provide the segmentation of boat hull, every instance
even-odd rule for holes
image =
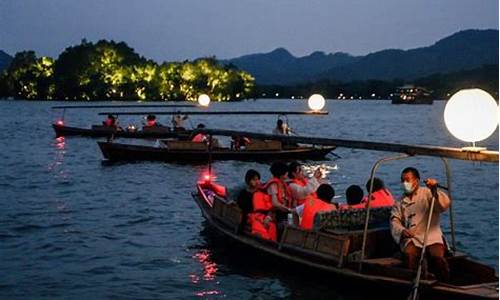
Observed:
[[[97,142],[103,154],[104,158],[110,161],[162,161],[169,162],[173,161],[182,162],[191,162],[206,163],[209,157],[208,151],[192,150],[170,150],[166,148],[124,144],[108,142]],[[312,147],[298,147],[290,149],[267,151],[238,151],[226,149],[218,149],[211,151],[210,155],[212,160],[229,160],[252,161],[268,161],[298,159],[301,160],[320,160],[324,159],[326,155],[335,149],[335,147],[324,147],[320,148]]]

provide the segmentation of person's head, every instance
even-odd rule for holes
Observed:
[[[205,128],[205,125],[203,123],[199,123],[197,126],[198,130],[199,129]]]
[[[248,186],[253,189],[257,188],[260,184],[260,175],[257,171],[253,169],[249,169],[246,173],[245,178],[245,182],[247,185]]]
[[[292,161],[294,162],[289,163],[288,168],[288,177],[291,179],[297,178],[298,179],[302,178],[304,176],[303,173],[303,168],[301,164],[296,161]]]
[[[282,128],[283,126],[283,120],[279,119],[277,121],[277,128]]]
[[[386,187],[384,183],[380,178],[374,177],[373,180],[373,191],[371,192],[375,192],[380,190]],[[366,184],[366,189],[368,194],[370,192],[370,188],[371,180],[369,179]]]
[[[357,185],[352,185],[347,188],[346,193],[346,200],[348,205],[355,205],[361,203],[362,199],[363,199],[364,193],[361,187]]]
[[[335,196],[335,192],[332,186],[328,184],[321,184],[318,188],[316,192],[318,198],[323,201],[329,203],[331,203],[332,198]]]
[[[115,118],[112,114],[108,114],[107,118],[110,119],[115,119]]]
[[[147,120],[150,121],[154,121],[156,118],[156,116],[151,114],[147,116]]]
[[[271,165],[270,170],[271,174],[276,178],[285,179],[287,175],[288,171],[288,168],[286,164],[282,162],[275,162]]]
[[[412,194],[417,188],[419,184],[420,176],[420,175],[417,169],[412,167],[407,167],[402,171],[401,176],[401,183],[402,183],[405,194]]]

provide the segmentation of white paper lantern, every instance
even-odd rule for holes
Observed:
[[[201,107],[202,106],[208,107],[210,103],[210,98],[209,96],[205,94],[201,94],[202,95],[199,95],[198,99],[198,103]]]
[[[322,109],[325,105],[325,100],[323,96],[319,94],[314,94],[310,96],[308,100],[308,105],[310,109],[314,111],[318,111]]]

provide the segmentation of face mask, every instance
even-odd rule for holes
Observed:
[[[404,181],[403,183],[403,187],[406,194],[410,194],[414,191],[413,184],[410,182]]]

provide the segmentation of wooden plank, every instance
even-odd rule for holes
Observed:
[[[328,146],[334,146],[348,148],[369,150],[390,152],[405,153],[412,156],[416,155],[440,157],[462,160],[490,162],[498,163],[499,159],[499,151],[487,151],[474,152],[464,151],[460,148],[456,148],[425,145],[414,145],[391,143],[357,140],[352,140],[332,138],[311,137],[301,136],[288,136],[267,134],[251,132],[219,129],[196,129],[194,134],[201,133],[216,135],[229,136],[235,135],[244,136],[250,138],[277,140],[284,142],[310,144]]]
[[[306,115],[317,116],[328,115],[328,111],[179,111],[144,111],[140,112],[101,112],[97,115],[106,115],[110,114],[115,115],[147,115],[151,114],[158,115],[175,115],[179,114],[188,115]]]

